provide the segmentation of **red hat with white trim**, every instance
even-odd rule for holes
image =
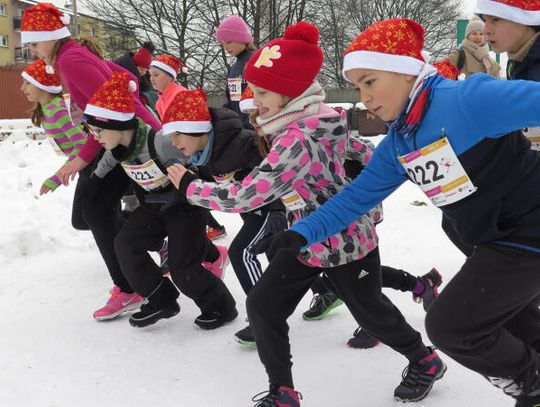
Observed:
[[[33,85],[47,92],[54,94],[58,94],[62,92],[61,78],[56,72],[52,73],[48,73],[46,69],[46,64],[43,59],[39,59],[26,67],[21,74],[24,79]]]
[[[248,85],[245,89],[241,96],[240,102],[239,103],[239,107],[241,111],[241,112],[245,112],[248,110],[256,110],[257,108],[254,104],[254,97],[253,92],[250,86]]]
[[[72,36],[67,26],[70,20],[69,15],[65,14],[52,4],[48,3],[39,3],[25,10],[21,22],[21,43],[36,42],[40,42],[65,38]]]
[[[474,14],[481,15],[488,15],[500,18],[524,25],[531,26],[536,26],[540,25],[540,1],[536,0],[477,0],[474,12]]]
[[[87,123],[95,126],[101,128],[116,130],[122,130],[134,128],[134,122],[137,122],[135,115],[134,93],[137,88],[136,83],[130,79],[128,73],[124,72],[113,72],[111,76],[96,92],[90,99],[87,104],[84,112]]]
[[[426,63],[425,57],[422,53],[424,44],[424,30],[421,25],[409,19],[395,18],[374,23],[356,37],[344,54],[343,68],[342,73],[347,80],[346,72],[352,69],[359,68],[377,70],[413,75],[419,75]]]
[[[183,73],[187,74],[188,70],[185,64],[179,59],[173,56],[168,54],[164,54],[159,56],[150,63],[150,67],[155,67],[160,69],[172,76],[175,80],[181,67]]]
[[[162,127],[163,134],[170,134],[176,132],[188,134],[195,133],[206,133],[212,130],[211,116],[206,101],[206,96],[201,88],[194,90],[187,90],[179,92],[175,97],[169,106],[163,118]]]

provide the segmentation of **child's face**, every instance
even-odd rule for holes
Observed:
[[[283,108],[291,99],[285,96],[256,86],[250,83],[250,87],[252,88],[254,96],[254,104],[258,111],[258,116],[264,119],[272,117],[279,113]]]
[[[230,55],[236,57],[246,49],[247,44],[235,41],[223,41],[222,45],[225,51]]]
[[[162,70],[158,68],[154,67],[150,67],[149,71],[150,73],[150,80],[152,85],[157,92],[163,93],[174,80],[171,76]]]
[[[483,30],[475,30],[470,33],[467,37],[468,40],[480,46],[484,45],[485,41],[485,36]]]
[[[406,104],[416,78],[415,76],[395,73],[385,71],[357,68],[347,71],[347,77],[359,90],[361,100],[370,112],[385,121],[392,121],[396,119]]]
[[[508,52],[517,52],[535,32],[531,27],[520,24],[493,16],[483,15],[482,17],[485,23],[485,27],[484,29],[488,42],[496,53]]]
[[[37,87],[24,79],[20,89],[21,89],[22,93],[27,97],[28,101],[36,103],[40,101],[47,92]]]
[[[49,63],[52,56],[52,52],[55,44],[57,40],[48,40],[50,41],[33,42],[29,43],[29,49],[32,55],[33,56],[38,58],[43,59]]]
[[[188,157],[199,151],[202,151],[208,142],[208,135],[198,136],[194,137],[184,133],[176,132],[171,134],[172,141],[174,146],[183,154]]]
[[[119,131],[106,129],[102,129],[97,127],[92,126],[88,126],[91,132],[94,137],[105,149],[109,150],[113,149],[119,145],[123,134]]]

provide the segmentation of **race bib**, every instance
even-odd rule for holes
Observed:
[[[242,79],[243,78],[240,77],[236,78],[228,78],[228,85],[230,100],[235,102],[240,101],[242,93]]]
[[[286,207],[289,211],[292,211],[301,209],[307,206],[305,202],[302,198],[296,191],[291,191],[293,192],[288,193],[280,198],[282,202]]]
[[[143,164],[139,165],[122,164],[122,166],[129,177],[145,190],[150,191],[160,187],[168,185],[170,182],[166,175],[161,171],[155,162],[151,159]]]
[[[531,143],[531,149],[538,151],[540,151],[540,127],[533,127],[531,128],[526,128],[522,130],[524,134]]]
[[[65,156],[66,155],[59,146],[55,139],[51,136],[49,134],[48,138],[54,150],[57,155]]]
[[[420,188],[432,202],[435,206],[444,206],[461,200],[475,192],[477,188],[472,183],[449,143],[448,139],[445,137],[432,144],[403,156],[397,157],[406,171],[410,179],[420,187]]]

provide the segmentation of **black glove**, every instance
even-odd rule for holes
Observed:
[[[178,190],[181,194],[185,195],[187,191],[189,184],[193,181],[197,179],[198,179],[198,177],[190,171],[187,171],[183,176],[180,182],[180,184]]]
[[[270,211],[267,218],[267,221],[264,233],[266,237],[267,236],[273,235],[283,231],[287,230],[288,226],[286,215],[285,211],[278,210],[276,211]]]
[[[187,202],[185,195],[173,188],[166,192],[151,192],[147,194],[144,198],[145,203],[152,204],[161,204],[160,211],[163,212],[171,208],[176,205],[181,204],[186,204]]]
[[[258,254],[265,253],[270,261],[280,250],[286,251],[295,256],[300,252],[301,248],[307,244],[307,242],[305,238],[299,234],[290,230],[287,230],[268,237],[264,238],[251,249],[252,254]]]

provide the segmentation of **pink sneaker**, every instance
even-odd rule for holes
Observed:
[[[216,246],[219,253],[219,256],[217,260],[213,262],[202,262],[203,267],[210,271],[217,277],[222,280],[223,280],[225,268],[230,263],[228,253],[228,248],[223,246]]]
[[[137,309],[142,305],[143,299],[140,295],[135,292],[130,294],[122,292],[118,286],[114,286],[110,293],[111,295],[105,306],[95,311],[93,315],[96,320],[104,320],[113,319],[124,312]]]

